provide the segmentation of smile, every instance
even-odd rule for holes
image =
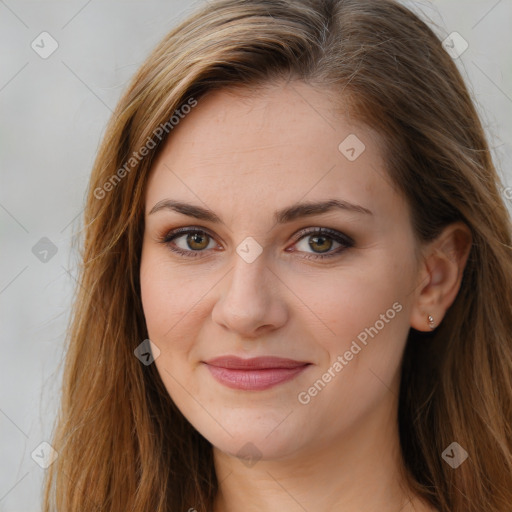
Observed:
[[[311,363],[273,357],[263,357],[248,359],[244,359],[232,356],[228,356],[210,360],[205,363],[212,376],[219,382],[224,385],[234,389],[252,391],[258,391],[265,390],[280,384],[290,381],[304,371]]]

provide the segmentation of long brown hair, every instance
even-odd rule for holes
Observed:
[[[82,266],[69,331],[61,409],[53,443],[60,456],[48,471],[44,511],[79,512],[106,510],[113,512],[181,511],[193,508],[200,512],[211,511],[217,488],[211,445],[190,425],[170,399],[154,365],[145,366],[133,354],[137,346],[148,337],[140,299],[139,270],[142,240],[144,188],[151,165],[166,137],[172,137],[172,116],[184,112],[182,105],[198,102],[208,90],[232,86],[256,87],[282,79],[299,79],[335,93],[349,107],[350,115],[378,131],[384,139],[389,176],[408,201],[418,242],[432,240],[449,222],[464,221],[471,230],[473,241],[459,293],[441,325],[428,335],[411,329],[404,355],[398,420],[403,458],[411,488],[442,512],[510,512],[512,501],[512,283],[511,224],[483,129],[460,73],[432,30],[412,12],[392,0],[213,0],[169,33],[140,68],[114,112],[92,171],[85,212]],[[468,459],[455,470],[442,459],[442,452],[455,441],[469,453]]]

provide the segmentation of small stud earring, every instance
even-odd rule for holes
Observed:
[[[432,315],[428,315],[428,321],[430,329],[434,330],[433,329],[435,328],[435,324],[434,319]]]

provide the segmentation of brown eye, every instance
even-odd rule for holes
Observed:
[[[293,246],[294,248],[291,252],[295,252],[304,253],[303,259],[319,259],[333,257],[354,246],[355,243],[353,239],[337,231],[326,228],[320,228],[312,229],[303,229],[298,235],[302,235],[297,240]],[[215,249],[217,245],[214,238],[202,229],[181,228],[170,232],[159,240],[166,245],[171,251],[187,257],[197,257],[209,254],[206,249]],[[286,250],[290,252],[290,248]]]
[[[322,236],[313,236],[309,238],[309,246],[316,252],[321,252],[321,253],[329,251],[333,245],[333,240],[328,237]]]
[[[186,238],[186,242],[189,248],[193,250],[201,250],[207,248],[209,241],[209,236],[202,232],[194,232],[188,234]]]
[[[300,231],[297,235],[301,235],[295,243],[293,253],[295,251],[304,253],[304,258],[309,259],[319,259],[333,257],[356,245],[353,239],[342,233],[328,228],[319,228],[313,229],[309,228]]]
[[[185,228],[173,231],[164,236],[160,241],[172,251],[184,256],[188,256],[195,257],[207,252],[206,249],[211,249],[216,247],[215,240],[203,230]]]

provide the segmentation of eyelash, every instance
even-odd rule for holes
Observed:
[[[354,240],[348,236],[340,232],[327,228],[305,228],[296,233],[295,238],[294,245],[307,236],[317,235],[326,236],[342,245],[335,250],[324,254],[314,253],[307,253],[309,256],[303,256],[304,259],[322,260],[336,256],[355,245]],[[203,234],[212,239],[214,238],[206,230],[195,227],[188,227],[184,228],[179,228],[166,233],[157,240],[166,246],[173,252],[185,257],[202,257],[201,253],[207,250],[184,250],[171,244],[176,239],[184,235],[193,234]]]

